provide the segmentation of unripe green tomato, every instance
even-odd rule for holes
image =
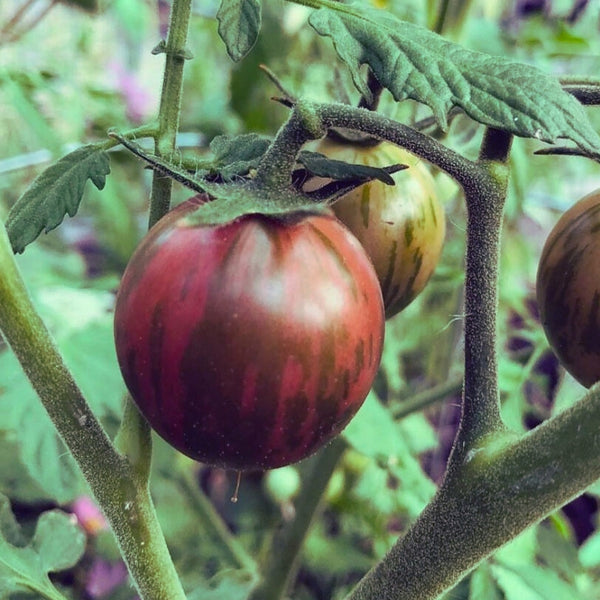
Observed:
[[[394,175],[395,185],[391,186],[377,180],[365,184],[345,195],[333,205],[334,213],[354,234],[362,244],[373,264],[381,286],[386,318],[394,316],[406,307],[424,288],[436,268],[442,250],[445,233],[445,215],[437,193],[434,179],[425,163],[402,148],[387,142],[369,146],[348,143],[326,138],[319,145],[317,150],[328,157],[350,163],[381,167],[404,163],[410,167]]]
[[[263,488],[268,497],[277,504],[284,504],[293,500],[300,490],[301,484],[301,479],[298,470],[293,466],[290,465],[271,470],[265,473],[263,480]]]
[[[565,369],[584,386],[589,387],[600,379],[600,190],[596,190],[569,208],[561,217],[549,235],[543,249],[538,268],[536,288],[540,319],[550,344]]]

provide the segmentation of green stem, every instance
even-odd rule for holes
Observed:
[[[310,527],[320,506],[324,491],[346,446],[342,438],[337,438],[328,446],[322,450],[313,458],[311,467],[307,473],[300,493],[294,504],[296,508],[295,518],[274,535],[267,561],[263,567],[261,583],[254,589],[248,600],[282,600],[296,572],[298,557]]]
[[[158,157],[169,157],[174,151],[179,122],[183,82],[183,71],[185,60],[190,57],[186,47],[191,9],[191,0],[174,0],[171,12],[169,31],[165,44],[160,46],[160,52],[164,52],[166,56],[158,121],[158,133],[156,139],[155,152]],[[172,180],[155,173],[153,177],[149,226],[157,222],[169,209],[171,196]]]
[[[443,145],[433,138],[410,127],[383,116],[376,112],[343,104],[319,104],[312,107],[319,117],[323,128],[344,128],[359,131],[381,140],[386,140],[405,148],[414,154],[434,164],[452,177],[462,185],[469,185],[482,176],[484,170],[480,164],[475,163]]]
[[[301,148],[307,141],[321,137],[326,133],[315,110],[315,106],[307,102],[299,101],[293,108],[288,119],[280,129],[275,138],[263,156],[259,164],[254,181],[259,185],[275,192],[287,188],[291,185],[291,177],[296,158]]]
[[[64,363],[49,333],[32,303],[16,264],[4,226],[0,222],[0,330],[21,364],[60,435],[78,464],[94,495],[110,524],[142,600],[186,600],[172,562],[148,491],[147,482],[114,447],[96,418]]]
[[[496,325],[498,304],[498,271],[503,214],[508,180],[507,162],[512,138],[509,134],[492,129],[487,129],[480,155],[480,164],[484,167],[479,176],[463,186],[467,207],[467,230],[465,288],[465,365],[461,423],[451,460],[459,462],[474,446],[481,443],[488,435],[503,429],[500,413],[500,401],[498,385],[497,344]]]
[[[435,386],[420,393],[414,395],[400,402],[393,412],[394,418],[398,420],[402,419],[409,415],[422,410],[446,398],[450,395],[460,391],[463,383],[463,377],[455,379],[451,379],[441,384]]]
[[[600,477],[600,386],[596,386],[576,405],[543,424],[522,438],[493,450],[474,453],[460,476],[442,486],[437,495],[406,534],[393,548],[383,561],[370,571],[348,598],[352,600],[380,600],[385,589],[385,597],[397,600],[435,600],[491,553],[523,531],[575,497]]]

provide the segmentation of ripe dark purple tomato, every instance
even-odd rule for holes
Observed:
[[[327,138],[319,144],[318,151],[331,158],[350,163],[381,167],[397,164],[407,164],[409,168],[394,175],[395,185],[391,186],[377,180],[365,184],[348,193],[333,205],[334,213],[352,232],[360,241],[372,261],[382,289],[386,318],[390,318],[405,308],[425,287],[436,267],[441,254],[445,233],[445,217],[444,210],[438,198],[435,182],[425,163],[405,150],[393,144],[385,142],[370,146],[347,143]]]
[[[587,387],[600,380],[600,190],[596,190],[579,201],[563,214],[547,238],[539,263],[537,277],[537,297],[541,321],[549,342],[560,361],[569,373],[583,385]]]
[[[197,196],[168,214],[151,229],[133,255],[122,278],[115,309],[115,336],[118,360],[129,392],[152,427],[168,442],[189,457],[214,466],[239,470],[275,468],[303,459],[338,434],[359,409],[373,382],[381,356],[384,328],[383,304],[376,275],[361,245],[333,215],[317,214],[280,218],[249,214],[222,226],[193,225],[186,216],[202,201]]]

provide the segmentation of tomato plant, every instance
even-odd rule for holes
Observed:
[[[198,206],[197,198],[172,211],[154,227],[136,250],[123,276],[115,307],[115,331],[118,360],[130,393],[153,428],[173,446],[194,459],[216,466],[241,470],[278,467],[305,458],[339,432],[359,409],[371,385],[379,364],[383,338],[383,307],[377,279],[365,252],[350,232],[331,215],[315,214],[278,218],[249,214],[223,226],[199,226],[188,223],[187,214]]]
[[[441,253],[445,232],[445,217],[443,208],[438,198],[434,180],[425,163],[405,150],[391,143],[379,143],[375,145],[353,144],[327,137],[319,146],[319,151],[330,157],[347,162],[381,167],[398,163],[408,165],[408,169],[395,175],[395,186],[390,186],[378,180],[370,182],[350,192],[333,205],[335,214],[350,229],[363,245],[372,261],[382,289],[386,318],[394,316],[406,307],[424,288],[434,271]]]
[[[596,190],[580,200],[563,214],[547,238],[540,260],[537,278],[537,296],[541,320],[548,339],[562,364],[579,382],[588,388],[600,378],[600,190]]]

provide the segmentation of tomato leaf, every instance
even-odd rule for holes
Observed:
[[[39,236],[42,230],[47,233],[59,225],[67,213],[72,218],[78,210],[86,182],[89,178],[99,190],[103,189],[107,175],[110,171],[108,154],[95,145],[86,145],[64,156],[40,174],[9,211],[6,226],[14,253],[20,253]]]
[[[225,43],[230,58],[236,62],[242,60],[250,51],[256,42],[261,26],[261,6],[259,0],[223,0],[216,15],[219,22],[218,33]]]
[[[225,180],[240,176],[247,175],[250,170],[257,167],[260,160],[266,151],[271,141],[268,137],[253,133],[236,136],[229,136],[223,135],[215,137],[210,143],[209,148],[213,156],[207,164],[211,172],[217,173]]]
[[[320,35],[332,38],[336,52],[350,69],[354,84],[366,99],[372,96],[360,67],[368,64],[381,85],[388,89],[397,101],[409,98],[428,105],[442,128],[447,128],[447,112],[454,106],[459,106],[473,119],[485,125],[508,131],[518,136],[535,138],[552,143],[558,138],[568,138],[584,150],[593,151],[600,147],[600,138],[592,128],[582,107],[573,97],[562,89],[558,81],[532,66],[465,49],[420,26],[402,21],[385,11],[356,4],[342,4],[335,10],[322,8],[312,13],[308,22]]]
[[[47,574],[67,569],[76,564],[83,554],[86,542],[85,535],[65,512],[54,510],[43,513],[38,520],[33,538],[25,545],[5,496],[0,495],[0,597],[5,598],[16,592],[36,592],[42,597],[58,600],[65,598],[53,585]]]

